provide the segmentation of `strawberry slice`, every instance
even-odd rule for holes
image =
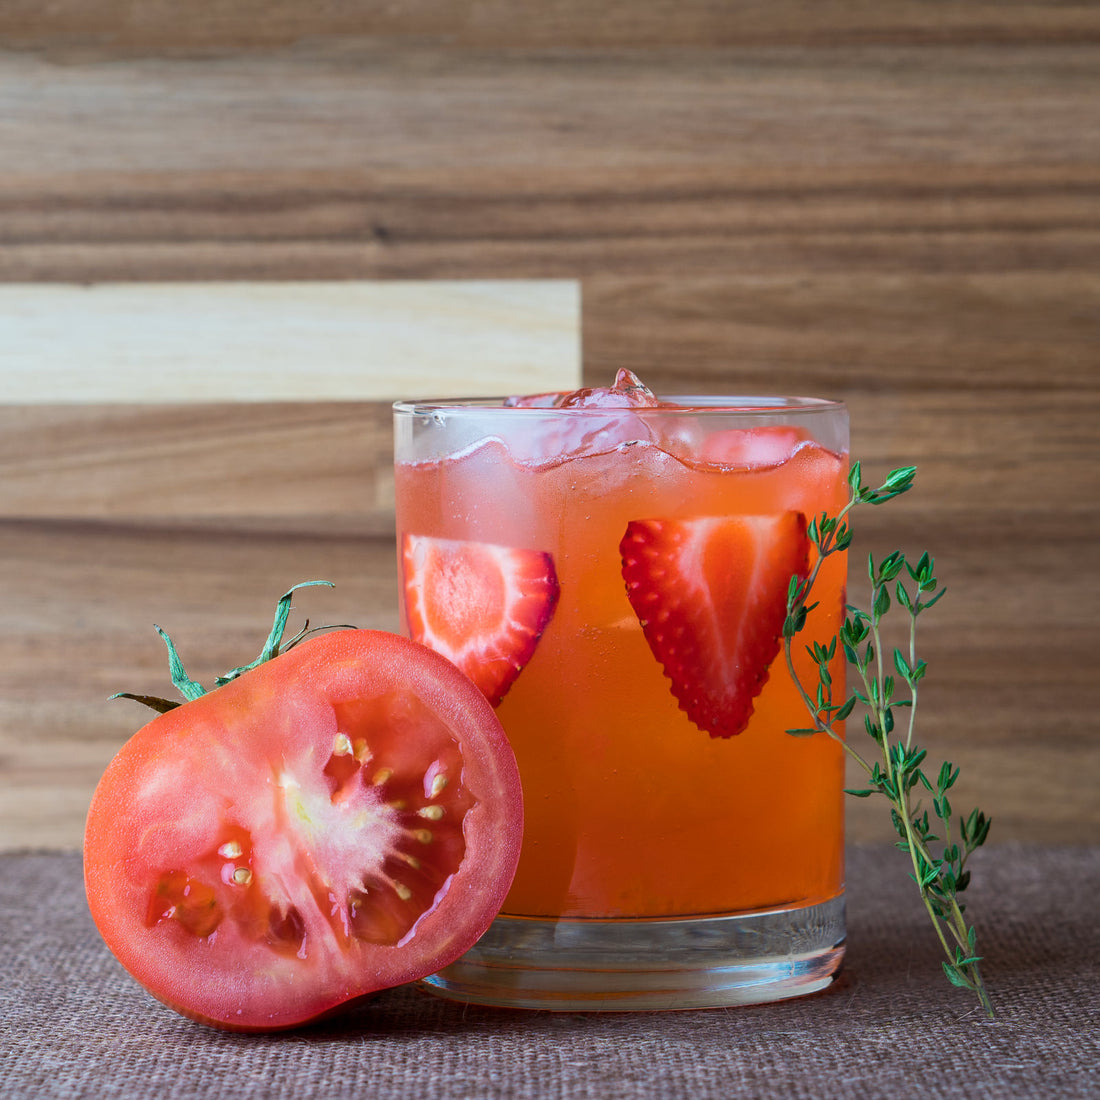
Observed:
[[[770,665],[779,653],[790,577],[808,573],[810,545],[803,513],[788,512],[777,514],[631,521],[621,542],[622,573],[630,600],[650,647],[671,682],[672,693],[693,723],[714,737],[729,737],[743,732],[752,716],[754,700],[767,681]]]
[[[439,539],[405,533],[402,548],[405,612],[411,638],[447,657],[475,682],[495,708],[531,657],[554,611],[560,591],[552,557],[544,552],[471,541]]]

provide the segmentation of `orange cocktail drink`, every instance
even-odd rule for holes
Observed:
[[[396,476],[403,612],[409,633],[453,658],[489,695],[515,750],[524,787],[525,833],[519,869],[499,920],[480,947],[436,982],[444,993],[487,1003],[582,1008],[720,1004],[792,995],[825,984],[839,963],[843,930],[843,753],[827,735],[790,736],[808,722],[804,703],[786,667],[781,637],[789,578],[813,564],[806,523],[822,511],[836,512],[847,500],[847,421],[842,405],[799,399],[679,398],[660,402],[624,371],[611,389],[498,403],[398,407]],[[825,563],[804,640],[832,638],[843,617],[845,566],[841,557]],[[817,673],[800,640],[792,656],[804,682],[816,685]],[[794,956],[805,961],[804,973],[790,984]]]

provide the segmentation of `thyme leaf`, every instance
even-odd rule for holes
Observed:
[[[861,799],[881,794],[888,801],[899,850],[909,855],[912,878],[944,952],[943,971],[952,985],[973,991],[989,1018],[995,1014],[980,971],[976,929],[964,919],[965,906],[959,899],[971,879],[965,863],[988,836],[991,820],[977,808],[964,817],[958,816],[947,794],[959,778],[959,768],[946,761],[932,774],[923,770],[927,752],[914,741],[919,690],[928,666],[916,653],[917,618],[941,599],[947,589],[939,588],[934,560],[926,551],[915,563],[897,550],[880,559],[868,555],[869,611],[850,605],[838,635],[824,644],[816,640],[806,649],[817,671],[817,684],[808,689],[796,672],[792,657],[793,639],[804,629],[811,606],[808,601],[824,561],[833,554],[846,552],[853,539],[847,516],[858,505],[881,505],[908,491],[915,481],[916,467],[895,468],[877,489],[863,485],[861,463],[851,465],[848,503],[833,517],[824,512],[808,523],[808,534],[818,553],[808,578],[793,577],[789,586],[783,644],[788,669],[813,721],[813,729],[787,730],[796,737],[820,731],[837,740],[867,776],[867,786],[845,792]],[[878,758],[870,761],[844,739],[836,726],[859,708],[865,730],[876,745]],[[854,672],[857,686],[842,702],[834,702],[832,662],[838,648]],[[908,618],[908,645],[890,650],[883,642],[882,622],[893,611]],[[921,790],[932,795],[932,814],[912,797]]]

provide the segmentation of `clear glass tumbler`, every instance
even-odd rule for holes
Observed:
[[[398,403],[395,407],[396,502],[403,617],[407,632],[452,656],[488,693],[516,752],[525,792],[525,838],[517,874],[499,919],[469,954],[428,981],[435,992],[470,1003],[559,1010],[698,1008],[775,1000],[824,989],[840,967],[844,945],[843,749],[825,734],[795,737],[785,731],[808,725],[806,708],[787,667],[781,637],[789,578],[812,564],[806,522],[824,510],[834,513],[847,502],[848,424],[844,405],[816,399],[684,396],[649,405],[545,407],[553,398]],[[844,561],[829,558],[815,587],[816,606],[791,656],[803,683],[818,683],[804,644],[836,634],[844,614]]]

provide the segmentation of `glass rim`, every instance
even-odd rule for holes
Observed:
[[[510,416],[613,416],[621,413],[649,416],[671,416],[701,413],[744,416],[770,416],[790,414],[812,414],[844,412],[847,407],[845,402],[836,399],[796,396],[762,395],[664,395],[659,406],[580,407],[526,406],[506,405],[506,397],[481,397],[402,400],[392,402],[394,414],[428,416],[439,413],[458,414],[504,413]]]

